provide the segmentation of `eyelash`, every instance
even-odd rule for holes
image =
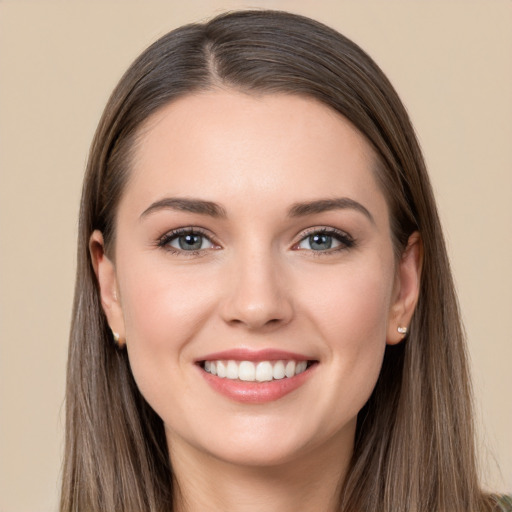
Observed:
[[[178,249],[171,246],[170,243],[181,236],[188,235],[197,235],[205,238],[210,241],[212,245],[217,245],[210,235],[209,236],[206,232],[199,228],[186,227],[184,228],[180,228],[166,233],[158,239],[157,246],[173,254],[189,256],[199,256],[205,254],[206,249],[191,250],[189,251]]]
[[[340,243],[340,246],[332,249],[322,250],[317,251],[310,249],[303,249],[316,256],[322,256],[340,252],[354,247],[356,242],[351,236],[344,232],[333,228],[320,228],[317,227],[309,229],[305,232],[301,234],[299,241],[292,246],[297,250],[301,250],[297,248],[303,241],[315,234],[326,235],[333,238]],[[201,249],[188,251],[172,247],[170,243],[181,236],[188,235],[196,235],[204,237],[213,245],[220,246],[205,231],[199,228],[186,227],[173,230],[166,233],[157,240],[157,246],[173,254],[189,256],[199,256],[205,253],[209,249]]]
[[[326,256],[353,248],[356,244],[356,241],[348,234],[340,230],[334,228],[318,227],[314,227],[301,234],[301,238],[293,247],[297,247],[305,240],[313,235],[325,235],[331,237],[340,243],[341,246],[329,249],[317,251],[310,249],[305,249],[311,254],[316,257]]]

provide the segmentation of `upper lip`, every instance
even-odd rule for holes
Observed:
[[[292,352],[269,348],[260,350],[252,350],[244,348],[237,348],[208,354],[200,358],[196,359],[196,362],[206,361],[223,360],[248,361],[271,361],[284,360],[307,361],[315,360],[316,359],[305,355]]]

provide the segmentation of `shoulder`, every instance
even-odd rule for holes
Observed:
[[[496,512],[512,512],[512,495],[503,495],[501,496],[496,496]]]

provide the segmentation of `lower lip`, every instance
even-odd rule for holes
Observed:
[[[206,381],[214,390],[232,400],[243,403],[260,404],[275,401],[287,395],[301,386],[309,379],[318,364],[313,364],[303,372],[290,378],[286,378],[259,383],[260,382],[247,382],[243,381],[217,377],[205,371],[199,366],[199,370]]]

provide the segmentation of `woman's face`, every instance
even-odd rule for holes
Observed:
[[[116,228],[115,264],[101,252],[101,233],[93,234],[91,246],[101,287],[103,304],[111,327],[125,340],[133,375],[142,394],[164,422],[171,449],[206,454],[235,463],[265,465],[291,461],[313,451],[351,450],[358,413],[369,397],[378,377],[386,343],[399,343],[398,325],[408,325],[417,289],[417,250],[411,250],[397,263],[394,258],[387,203],[374,178],[374,156],[367,142],[343,117],[313,99],[281,94],[255,96],[231,91],[211,91],[180,98],[154,115],[145,125],[136,148],[131,174],[119,206]]]

